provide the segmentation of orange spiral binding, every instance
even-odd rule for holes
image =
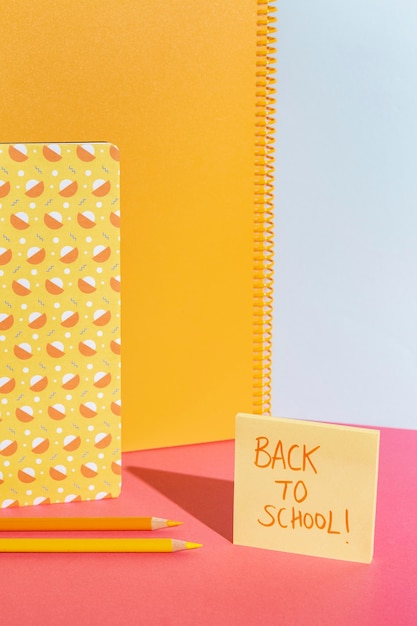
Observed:
[[[273,14],[277,9],[270,0],[258,0],[257,23],[256,90],[255,155],[255,204],[254,243],[254,372],[253,409],[256,414],[271,414],[272,360],[272,319],[273,297],[273,245],[274,231],[273,200],[274,168],[275,80],[274,75],[275,47],[276,19]]]

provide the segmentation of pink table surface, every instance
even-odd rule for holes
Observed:
[[[184,526],[151,534],[155,536],[169,536],[204,543],[203,549],[171,554],[0,554],[0,623],[9,626],[28,624],[35,626],[76,624],[124,626],[134,625],[266,625],[397,626],[417,624],[417,432],[382,428],[374,562],[368,565],[295,555],[232,545],[233,464],[234,444],[230,441],[124,454],[123,487],[120,499],[98,502],[48,506],[1,511],[1,516],[132,515],[155,515],[184,521]]]

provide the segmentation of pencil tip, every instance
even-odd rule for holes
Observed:
[[[202,544],[191,542],[186,541],[186,547],[187,551],[189,549],[201,548],[202,546]]]
[[[184,523],[182,522],[171,520],[167,520],[166,522],[166,526],[168,527],[172,527],[181,525]]]

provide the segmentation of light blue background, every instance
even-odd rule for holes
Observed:
[[[278,7],[278,89],[277,97],[276,234],[273,369],[273,415],[371,425],[417,428],[417,2],[413,0],[280,0]]]

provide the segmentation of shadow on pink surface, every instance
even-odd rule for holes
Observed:
[[[128,466],[125,470],[146,483],[177,504],[194,517],[228,540],[232,542],[233,532],[233,482],[225,480],[190,475],[132,466]]]

